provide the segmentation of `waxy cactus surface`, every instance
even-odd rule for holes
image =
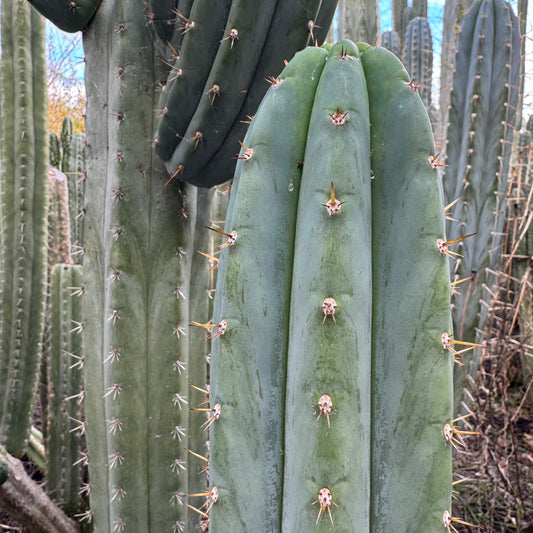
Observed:
[[[441,533],[451,502],[451,446],[444,433],[445,424],[452,422],[452,354],[441,340],[451,333],[449,268],[446,247],[439,249],[438,240],[445,240],[443,193],[433,159],[435,150],[427,113],[398,58],[383,49],[341,40],[328,51],[310,47],[296,55],[264,98],[243,143],[224,232],[234,237],[223,249],[220,261],[213,324],[224,324],[213,340],[211,371],[210,494],[202,512],[209,517],[209,532],[283,532],[304,531]]]

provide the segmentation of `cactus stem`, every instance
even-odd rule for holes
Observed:
[[[234,28],[230,29],[232,30],[225,30],[225,31],[228,35],[221,40],[221,42],[230,39],[231,41],[230,49],[231,47],[232,49],[235,42],[235,40],[239,40],[238,31],[238,30]]]
[[[437,169],[435,168],[442,167],[448,167],[448,166],[438,159],[440,152],[436,154],[428,157],[428,160],[432,168]]]
[[[319,409],[319,414],[317,418],[318,421],[323,414],[327,418],[328,428],[330,427],[330,420],[329,416],[333,409],[333,405],[332,400],[330,396],[326,394],[321,396],[316,405]]]
[[[252,148],[247,148],[239,139],[238,141],[241,147],[244,151],[242,154],[238,154],[235,159],[241,159],[245,161],[249,160],[253,157],[254,151]]]
[[[478,527],[473,524],[467,522],[451,516],[449,512],[446,510],[443,515],[443,521],[444,527],[449,533],[453,532],[458,533],[458,530],[453,526],[453,522],[464,525],[472,527]]]
[[[341,113],[339,108],[338,107],[335,113],[329,115],[332,121],[332,122],[335,126],[342,125],[345,123],[348,112],[344,113],[345,114]]]
[[[337,305],[335,299],[329,297],[324,300],[323,305],[318,307],[318,308],[323,310],[324,314],[323,325],[327,317],[327,316],[331,316],[335,324],[336,323],[335,314],[336,309],[340,309],[341,307]]]
[[[331,182],[331,187],[330,200],[325,204],[323,204],[327,211],[329,216],[341,213],[341,207],[344,202],[340,202],[335,196],[335,194],[333,182]]]
[[[317,525],[321,516],[325,516],[326,510],[333,525],[333,520],[331,512],[331,505],[338,505],[333,501],[331,491],[327,488],[323,488],[319,491],[317,500],[313,502],[313,505],[319,502],[320,507],[316,523]]]

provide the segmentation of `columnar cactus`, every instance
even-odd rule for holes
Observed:
[[[338,9],[337,26],[338,35],[339,39],[350,39],[355,42],[362,41],[376,44],[379,33],[379,4],[377,0],[344,0],[339,3]]]
[[[502,251],[502,234],[505,215],[505,193],[514,131],[520,67],[520,38],[517,19],[509,5],[502,0],[477,0],[464,18],[457,46],[453,92],[451,98],[444,178],[445,197],[449,204],[458,199],[450,213],[447,229],[448,237],[452,240],[474,234],[462,241],[459,252],[461,256],[454,264],[457,279],[470,279],[458,287],[454,300],[453,317],[455,338],[475,343],[477,330],[481,330],[487,315],[487,306],[480,302],[491,296],[482,289],[487,282],[487,269],[496,270]],[[475,375],[479,351],[466,352],[464,359],[465,367],[456,367],[456,403],[461,402],[467,374]]]
[[[444,208],[430,125],[423,105],[399,59],[384,49],[340,41],[329,51],[309,47],[290,62],[265,97],[244,139],[231,196],[219,269],[213,325],[209,426],[210,436],[210,488],[200,510],[209,521],[209,532],[255,532],[324,531],[354,531],[440,533],[450,519],[452,426],[444,433],[451,417],[453,356],[448,352],[451,330],[448,252],[444,231]]]
[[[406,69],[416,84],[420,84],[418,91],[428,111],[431,107],[432,77],[433,71],[433,43],[431,31],[428,20],[421,17],[416,17],[408,23],[405,39],[403,56]]]
[[[384,48],[388,49],[390,51],[400,58],[401,56],[401,42],[399,37],[397,33],[393,30],[389,30],[384,32],[381,34],[380,45]]]
[[[81,296],[83,289],[81,265],[57,264],[52,271],[50,295],[51,322],[50,343],[50,357],[48,363],[48,393],[49,393],[46,448],[47,454],[46,488],[48,493],[68,515],[72,515],[79,511],[83,461],[80,457],[84,427],[81,404],[83,353],[81,335],[78,325],[82,323],[81,310]]]
[[[21,456],[29,434],[43,329],[43,317],[45,300],[48,185],[48,149],[46,79],[46,66],[44,48],[44,22],[25,0],[2,2],[2,129],[3,161],[1,166],[0,301],[0,440],[13,455]]]

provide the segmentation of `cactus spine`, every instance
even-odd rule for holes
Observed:
[[[448,204],[459,198],[447,227],[448,238],[452,239],[475,234],[464,241],[459,250],[462,256],[455,264],[455,273],[458,279],[469,279],[454,297],[454,331],[457,339],[475,343],[477,330],[482,330],[487,314],[487,307],[479,303],[488,296],[481,288],[487,283],[487,269],[496,270],[501,255],[502,235],[505,213],[505,196],[510,155],[514,131],[520,67],[520,38],[517,19],[509,5],[502,0],[477,0],[463,19],[455,63],[454,87],[451,98],[450,123],[448,128],[447,163],[443,178],[445,194]],[[465,368],[455,368],[456,406],[460,404],[467,374],[474,376],[480,354],[476,351],[465,353]]]
[[[4,159],[1,171],[1,221],[0,256],[1,266],[0,309],[0,382],[2,386],[2,396],[0,400],[0,440],[13,455],[21,456],[29,433],[43,330],[43,319],[45,298],[48,183],[48,135],[46,124],[47,108],[44,42],[44,21],[25,1],[2,2],[2,140]]]
[[[323,51],[312,47],[296,55],[280,76],[281,82],[269,90],[248,131],[236,173],[225,232],[236,232],[237,239],[222,250],[213,322],[224,326],[213,339],[211,375],[210,476],[209,531],[331,531],[329,513],[337,531],[408,532],[439,533],[451,498],[451,449],[442,431],[451,417],[453,359],[440,342],[443,332],[451,332],[449,270],[448,259],[438,251],[437,240],[444,237],[444,213],[440,181],[430,158],[435,155],[430,126],[423,104],[409,86],[409,77],[396,57],[382,49],[342,41],[332,46],[326,62]]]

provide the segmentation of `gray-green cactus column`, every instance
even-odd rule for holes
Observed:
[[[168,176],[152,150],[156,126],[157,83],[166,77],[165,65],[156,54],[153,39],[139,2],[103,2],[83,37],[86,56],[87,123],[87,172],[85,196],[84,290],[85,404],[91,490],[90,497],[95,530],[103,532],[132,531],[152,532],[192,530],[196,517],[189,518],[183,499],[188,490],[187,455],[189,424],[189,376],[188,333],[193,229],[196,218],[196,189],[173,181],[166,186]]]
[[[44,20],[25,0],[2,1],[2,133],[3,161],[1,166],[0,303],[0,441],[11,454],[18,456],[22,454],[29,434],[43,331],[44,306],[45,302],[48,183],[48,151],[46,75]]]
[[[210,405],[210,489],[201,503],[211,533],[309,531],[351,533],[440,533],[448,522],[451,499],[451,430],[444,434],[452,415],[452,355],[448,349],[451,330],[449,266],[442,187],[434,161],[435,150],[428,116],[401,63],[391,52],[368,45],[339,41],[328,51],[309,47],[295,56],[268,92],[250,126],[240,154],[225,227],[227,237],[220,259],[214,310]]]
[[[461,254],[455,263],[454,271],[458,279],[470,278],[456,288],[458,292],[453,299],[453,315],[455,339],[475,343],[478,332],[482,331],[487,316],[490,293],[482,288],[491,284],[487,271],[497,269],[503,246],[502,232],[504,227],[508,170],[514,132],[520,68],[520,39],[518,21],[510,5],[502,0],[476,0],[463,20],[457,46],[453,91],[451,95],[450,123],[447,136],[446,165],[443,182],[446,200],[450,204],[459,198],[447,223],[447,237],[451,240],[473,234],[459,245],[457,252]],[[479,351],[464,353],[464,366],[455,368],[456,408],[460,406],[467,374],[475,375],[480,355]]]

